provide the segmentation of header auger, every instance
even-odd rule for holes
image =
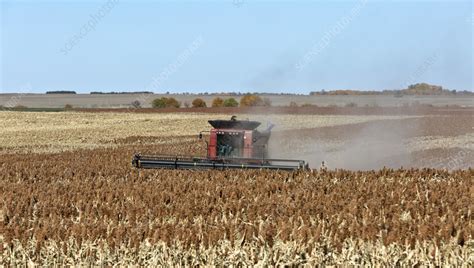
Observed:
[[[263,169],[289,170],[308,169],[308,163],[302,160],[282,159],[267,158],[268,150],[268,143],[273,125],[270,125],[266,130],[262,131],[255,130],[261,123],[256,121],[240,120],[236,120],[236,116],[232,116],[231,120],[210,120],[208,121],[213,128],[209,131],[203,131],[199,133],[199,139],[203,139],[203,132],[209,132],[209,141],[206,141],[207,149],[207,157],[201,157],[180,156],[158,155],[147,155],[135,154],[132,160],[132,165],[137,168],[157,168],[180,169]]]

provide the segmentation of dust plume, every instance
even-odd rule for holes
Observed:
[[[281,157],[295,159],[300,159],[309,162],[311,168],[319,168],[323,160],[330,169],[340,168],[355,170],[362,170],[379,169],[385,167],[398,168],[402,166],[410,166],[412,159],[411,154],[404,141],[416,132],[412,125],[410,126],[403,124],[403,120],[379,120],[371,122],[358,124],[317,128],[302,130],[291,130],[273,133],[269,146],[269,154],[273,157]]]

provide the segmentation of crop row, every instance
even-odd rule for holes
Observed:
[[[179,244],[184,252],[201,249],[216,249],[225,241],[245,247],[271,249],[281,244],[296,243],[304,249],[293,251],[295,259],[298,253],[324,252],[320,245],[330,247],[326,252],[342,253],[349,240],[415,250],[420,243],[428,243],[434,247],[434,256],[441,254],[441,249],[452,246],[465,253],[472,241],[474,232],[470,224],[472,217],[472,199],[474,170],[445,171],[432,169],[384,169],[377,171],[330,171],[284,172],[259,170],[237,171],[135,170],[130,165],[131,148],[123,147],[109,150],[101,149],[56,154],[0,155],[0,211],[3,257],[11,256],[16,248],[30,248],[28,257],[38,262],[42,252],[54,245],[62,245],[64,253],[69,251],[67,241],[74,241],[76,248],[92,243],[101,250],[125,247],[137,254],[144,245],[150,246],[162,244],[172,248]]]

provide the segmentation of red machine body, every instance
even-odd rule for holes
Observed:
[[[212,160],[226,158],[253,158],[262,159],[267,158],[267,146],[273,125],[269,125],[266,130],[262,131],[257,130],[257,128],[260,124],[260,122],[254,121],[230,120],[210,120],[209,122],[213,128],[209,131],[210,135],[207,145],[207,158]]]
[[[208,158],[212,159],[216,159],[225,155],[219,152],[220,140],[226,135],[233,138],[226,140],[231,140],[233,143],[233,151],[227,156],[247,158],[251,158],[258,157],[254,155],[253,138],[253,131],[247,130],[225,129],[211,129],[210,134],[208,146],[207,150]],[[265,157],[263,155],[259,157]]]

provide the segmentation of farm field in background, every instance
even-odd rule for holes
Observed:
[[[153,99],[164,97],[172,97],[183,103],[186,102],[190,103],[196,98],[202,98],[210,107],[213,99],[217,97],[226,98],[234,97],[238,102],[241,96],[215,94],[209,95],[191,95],[169,94],[72,94],[0,94],[0,103],[10,103],[13,99],[14,105],[20,105],[28,107],[47,108],[63,108],[67,103],[77,108],[119,108],[130,107],[133,101],[139,100],[143,107],[151,107],[151,103]],[[453,96],[410,96],[396,97],[389,95],[347,96],[330,96],[318,95],[314,96],[302,95],[261,95],[270,100],[273,106],[287,106],[292,102],[298,105],[310,104],[324,107],[331,106],[336,106],[343,107],[349,104],[353,104],[362,107],[368,106],[373,107],[397,107],[411,105],[420,105],[427,104],[440,107],[445,106],[451,106],[474,107],[474,96],[465,95]]]
[[[89,149],[101,147],[117,146],[121,139],[128,139],[132,137],[145,138],[149,137],[160,143],[177,143],[173,137],[190,136],[196,136],[199,131],[207,129],[208,125],[207,121],[211,119],[226,119],[231,116],[227,114],[185,113],[95,113],[73,112],[0,112],[0,120],[4,126],[0,131],[0,151],[51,152],[84,148]],[[277,125],[276,131],[300,129],[308,129],[340,125],[348,125],[381,120],[394,120],[406,118],[414,118],[418,116],[390,115],[347,116],[337,115],[303,115],[281,114],[273,116],[263,115],[240,114],[238,118],[252,118],[252,120],[260,120],[265,123],[270,122]]]
[[[239,118],[248,118],[276,124],[270,145],[275,155],[308,159],[313,171],[284,172],[264,170],[235,171],[136,170],[129,163],[134,152],[205,155],[205,145],[197,139],[197,133],[208,128],[207,119],[229,119],[230,113],[126,113],[62,112],[56,113],[0,112],[0,164],[0,263],[15,265],[46,264],[108,265],[112,264],[219,265],[238,263],[249,265],[262,264],[311,264],[408,265],[471,266],[473,261],[472,197],[474,190],[472,164],[474,160],[474,122],[472,113],[443,111],[434,114],[384,115],[238,114]],[[330,170],[318,170],[321,160],[327,161]]]

